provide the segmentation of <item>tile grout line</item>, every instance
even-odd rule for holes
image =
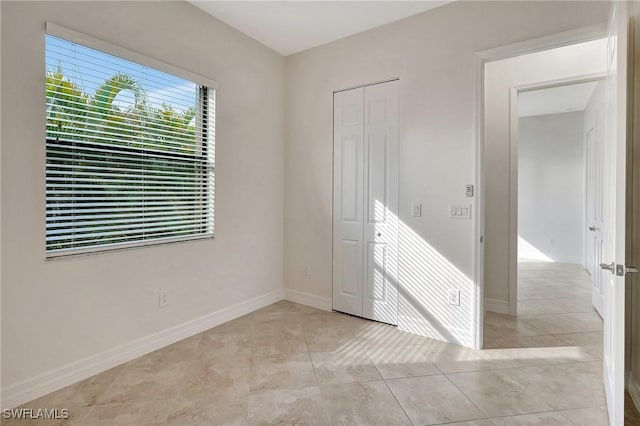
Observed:
[[[456,374],[475,373],[489,371],[509,370],[539,367],[548,366],[562,366],[579,364],[584,363],[594,363],[598,362],[601,363],[603,359],[595,359],[591,360],[569,361],[557,363],[548,363],[527,365],[523,366],[501,367],[472,370],[457,371],[447,372],[441,373],[446,376]],[[521,349],[519,348],[511,348],[514,349]],[[490,361],[489,359],[484,361]]]
[[[390,387],[385,378],[382,378],[382,381],[402,411],[404,413],[410,424],[417,426],[413,421],[402,404],[400,402],[397,397],[393,391]]]
[[[249,402],[249,396],[252,390],[253,374],[254,369],[255,351],[255,316],[251,312],[251,333],[252,347],[250,364],[249,375],[249,392],[247,392],[247,422],[249,415],[248,411],[249,407],[248,400]]]
[[[94,410],[97,405],[100,398],[107,394],[107,393],[113,386],[115,382],[119,379],[126,369],[130,367],[131,360],[125,363],[123,368],[109,384],[100,395],[96,396],[95,403],[90,406],[90,408],[80,421],[79,421],[81,425],[86,423],[87,420]],[[105,405],[104,403],[99,405]]]
[[[323,395],[315,365],[311,356],[311,351],[310,351],[304,326],[302,321],[299,319],[302,332],[303,339],[307,348],[307,353],[311,365],[313,370],[317,388],[320,395],[320,404],[329,422],[329,426],[332,426],[333,423],[331,417],[330,411]],[[301,315],[301,313],[298,314]]]
[[[470,421],[483,420],[487,420],[492,422],[497,419],[507,419],[524,416],[545,414],[552,413],[560,414],[564,418],[573,425],[581,425],[571,421],[571,420],[565,417],[562,413],[568,411],[581,410],[595,408],[600,408],[601,406],[597,407],[588,407],[572,409],[564,410],[539,411],[516,414],[504,416],[497,416],[487,417],[483,419],[470,420]],[[459,423],[456,421],[451,421],[453,422],[439,423],[431,426],[442,426],[454,424]]]
[[[489,418],[488,414],[477,405],[465,392],[461,389],[449,378],[447,374],[443,374],[443,375],[449,382],[455,388],[474,406],[477,410],[485,416],[484,419],[489,419]],[[483,420],[481,419],[471,419],[467,421],[478,420]],[[463,420],[466,421],[468,420]]]

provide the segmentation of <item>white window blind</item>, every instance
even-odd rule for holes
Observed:
[[[48,256],[53,256],[214,236],[214,173],[215,89],[72,42],[47,34],[46,41],[46,248]]]

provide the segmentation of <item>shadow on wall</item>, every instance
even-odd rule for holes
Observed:
[[[546,254],[544,253],[522,237],[523,236],[518,235],[518,259],[528,260],[529,261],[550,262],[554,262],[554,260]]]
[[[473,280],[462,272],[443,255],[434,248],[392,212],[387,209],[391,222],[398,224],[399,246],[399,267],[395,275],[387,268],[387,279],[392,284],[398,284],[398,328],[413,333],[466,346],[473,346],[474,315],[475,311],[474,298],[475,289]],[[448,300],[450,290],[460,291],[459,306],[449,305]],[[384,266],[380,264],[381,257],[376,257],[376,275],[384,273]]]

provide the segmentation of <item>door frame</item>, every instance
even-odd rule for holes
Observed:
[[[627,203],[628,207],[627,216],[627,265],[640,266],[640,213],[640,160],[640,84],[635,83],[640,79],[640,7],[636,4],[629,8],[629,16],[633,18],[630,22],[630,35],[628,48],[631,55],[628,72],[634,77],[627,80],[632,83],[628,93],[633,94],[628,100],[627,107],[631,118],[628,123],[628,148],[632,153],[628,157],[627,168],[628,178],[630,183],[627,194]],[[638,333],[632,325],[640,323],[640,307],[634,302],[633,293],[640,290],[640,274],[627,274],[626,278],[627,302],[626,313],[625,360],[631,360],[633,356],[640,357],[638,350],[634,351],[633,344]],[[625,363],[625,371],[628,390],[636,409],[640,408],[640,381],[636,380],[639,372],[633,370],[633,365]]]
[[[517,275],[518,255],[518,194],[519,190],[518,179],[518,146],[519,128],[518,95],[523,92],[564,86],[574,84],[602,81],[606,78],[606,73],[589,73],[570,77],[514,86],[510,87],[510,128],[509,135],[510,141],[509,145],[510,151],[509,182],[509,285],[509,314],[517,316],[517,303],[518,281]],[[583,246],[583,263],[586,250]],[[587,231],[583,230],[583,242]],[[586,221],[583,213],[582,221]],[[586,186],[581,189],[585,192]]]
[[[473,315],[475,321],[474,348],[482,350],[483,342],[484,310],[485,306],[484,301],[485,288],[484,277],[484,228],[485,206],[484,175],[484,67],[486,63],[508,58],[603,38],[607,37],[607,21],[599,24],[545,36],[494,48],[475,52],[474,59],[475,91],[474,95],[475,111],[475,145],[474,174],[476,186],[476,195],[473,202],[476,213],[473,225],[474,230],[473,259],[473,275],[475,283],[475,311]],[[517,305],[515,295],[510,293],[510,305]],[[513,199],[509,199],[510,207],[513,203]],[[510,231],[514,225],[510,223]],[[510,277],[514,271],[510,271]]]

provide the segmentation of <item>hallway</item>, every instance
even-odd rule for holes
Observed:
[[[486,348],[542,347],[573,346],[599,359],[602,358],[603,323],[601,318],[592,306],[590,277],[581,265],[561,263],[521,261],[518,265],[518,318],[488,312],[485,319],[484,343]]]

